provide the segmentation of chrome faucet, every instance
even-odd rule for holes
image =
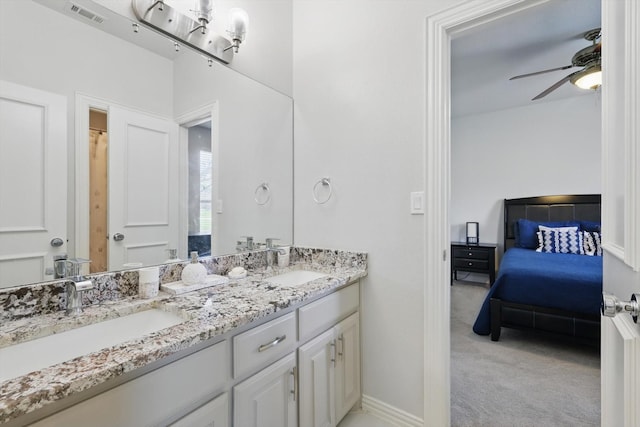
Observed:
[[[248,250],[253,250],[254,248],[254,240],[252,236],[243,236],[241,237],[247,240],[243,241],[237,241],[236,247],[236,251],[241,252]]]
[[[82,295],[83,291],[89,290],[94,288],[93,281],[89,279],[79,281],[73,280],[66,282],[66,288],[65,286],[67,302],[65,311],[66,315],[76,315],[82,313],[83,310],[82,305]]]
[[[92,279],[88,279],[81,274],[80,270],[82,265],[91,261],[87,259],[78,258],[76,259],[64,259],[56,260],[54,265],[56,273],[63,278],[68,279],[65,284],[66,303],[66,307],[65,311],[66,315],[76,315],[82,312],[82,292],[88,290],[95,288]]]
[[[280,240],[277,238],[266,238],[266,248],[267,266],[268,268],[273,266],[274,263],[275,253],[281,254],[282,255],[287,254],[285,250],[276,246],[274,246],[273,241],[276,240]]]

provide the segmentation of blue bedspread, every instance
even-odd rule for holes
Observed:
[[[488,293],[472,329],[478,334],[487,336],[490,332],[490,298],[497,298],[510,302],[562,309],[589,314],[599,314],[602,289],[602,257],[570,254],[546,253],[538,253],[531,249],[511,248],[504,254],[496,280]]]

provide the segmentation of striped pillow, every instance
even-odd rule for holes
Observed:
[[[539,231],[538,236],[539,244],[537,250],[535,251],[549,253],[559,253],[584,254],[583,243],[583,234],[578,231],[578,227],[559,227],[553,228],[551,227],[539,226]]]
[[[591,256],[602,256],[601,233],[596,231],[583,231],[583,248],[584,254]]]

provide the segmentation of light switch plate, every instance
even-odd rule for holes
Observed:
[[[411,204],[410,209],[410,213],[413,215],[419,215],[424,214],[424,192],[423,191],[419,192],[411,192],[410,195]]]

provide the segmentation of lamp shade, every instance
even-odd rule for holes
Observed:
[[[207,22],[207,23],[211,21],[213,9],[213,0],[196,0],[196,15],[197,19],[201,21],[203,20]]]
[[[229,12],[229,23],[227,31],[230,37],[235,40],[244,41],[249,24],[249,18],[247,12],[242,9],[238,8],[232,8]]]
[[[578,87],[582,89],[597,89],[602,83],[602,73],[600,64],[596,64],[588,67],[574,75],[571,79],[571,82]]]

